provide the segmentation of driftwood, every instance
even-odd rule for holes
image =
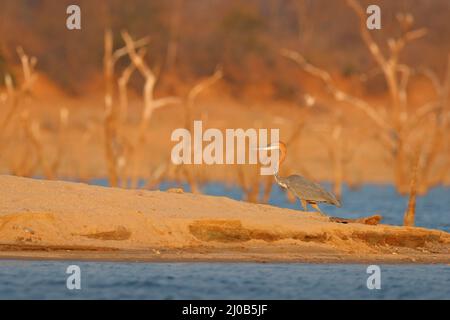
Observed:
[[[377,225],[381,221],[382,217],[381,215],[372,215],[374,216],[365,217],[354,219],[349,219],[337,217],[330,217],[330,221],[333,222],[346,224],[351,223],[357,223],[371,225]]]

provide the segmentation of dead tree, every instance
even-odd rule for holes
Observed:
[[[20,86],[17,89],[13,83],[12,77],[8,74],[5,75],[5,80],[7,99],[5,100],[9,101],[9,108],[7,111],[5,116],[0,123],[0,136],[2,136],[7,129],[11,122],[14,116],[19,114],[20,101],[27,95],[30,95],[32,87],[35,81],[37,76],[35,72],[35,67],[37,63],[37,59],[35,57],[31,57],[26,54],[25,53],[22,47],[18,47],[17,50],[21,63],[23,75],[23,80]]]
[[[104,38],[104,57],[103,61],[104,69],[105,93],[104,101],[105,105],[104,134],[104,138],[105,156],[107,164],[109,181],[110,185],[114,187],[118,186],[119,180],[119,169],[118,169],[123,151],[118,140],[119,116],[119,112],[117,106],[114,102],[114,83],[115,65],[119,59],[127,55],[128,52],[126,47],[114,50],[113,36],[112,31],[108,29],[105,33]],[[137,48],[146,45],[148,42],[148,38],[143,38],[133,43],[133,47]]]
[[[143,59],[143,54],[136,51],[136,44],[127,31],[122,31],[122,37],[126,45],[125,48],[131,61],[134,66],[144,78],[145,82],[143,90],[144,107],[142,112],[138,131],[136,137],[131,141],[129,149],[131,154],[128,160],[124,160],[131,163],[132,172],[131,183],[131,187],[137,187],[138,175],[139,155],[138,150],[145,145],[145,138],[150,120],[155,110],[172,104],[176,104],[180,103],[180,98],[171,96],[157,99],[154,96],[154,92],[157,79],[155,74]]]
[[[333,172],[333,192],[339,200],[342,200],[342,194],[343,184],[346,183],[350,184],[350,180],[347,176],[349,172],[354,172],[358,168],[351,167],[349,171],[349,166],[355,158],[358,153],[361,144],[359,140],[364,136],[364,131],[359,130],[360,134],[357,136],[352,138],[354,141],[350,141],[348,137],[350,131],[345,124],[342,112],[337,111],[329,126],[329,130],[326,130],[326,135],[321,137],[322,143],[326,147],[330,159]]]
[[[166,62],[167,69],[170,73],[175,66],[178,54],[179,38],[182,14],[182,10],[184,2],[184,0],[175,0],[173,4],[172,12],[170,22],[170,36],[167,49]]]
[[[67,126],[68,118],[68,109],[61,109],[59,127],[56,133],[56,141],[52,145],[57,149],[52,160],[46,152],[45,142],[42,136],[41,124],[38,118],[31,119],[29,110],[25,107],[20,108],[21,100],[27,96],[32,96],[31,91],[34,83],[37,77],[35,70],[37,59],[26,54],[22,48],[18,46],[17,50],[21,63],[23,74],[23,80],[20,86],[16,88],[13,83],[10,75],[6,75],[5,79],[7,99],[10,103],[10,107],[0,124],[0,135],[5,134],[15,116],[19,115],[19,122],[21,125],[16,129],[24,131],[25,145],[25,151],[19,158],[17,164],[14,156],[10,166],[13,174],[20,175],[30,176],[39,166],[43,175],[48,179],[53,179],[57,177],[57,173],[63,151],[64,142],[62,138],[62,133]],[[31,148],[27,148],[30,144]],[[35,155],[36,159],[32,156]]]
[[[413,146],[417,141],[412,133],[428,129],[423,127],[419,128],[426,120],[437,115],[447,102],[440,99],[428,103],[416,109],[408,108],[408,100],[407,89],[410,77],[418,72],[399,62],[399,54],[407,44],[422,37],[427,33],[425,29],[412,30],[412,17],[408,15],[398,15],[399,22],[402,27],[402,33],[398,38],[388,39],[389,55],[385,55],[372,37],[365,24],[366,18],[365,12],[356,0],[347,0],[348,5],[357,13],[361,24],[360,31],[365,44],[384,75],[389,88],[390,100],[390,108],[388,113],[380,107],[376,107],[364,100],[345,92],[337,87],[330,73],[307,62],[301,54],[292,50],[282,49],[281,54],[297,63],[305,71],[323,82],[327,90],[337,102],[343,102],[363,112],[375,125],[377,129],[377,138],[388,152],[394,173],[394,179],[398,192],[407,193],[408,174],[411,170],[411,162]],[[431,152],[428,163],[424,168],[430,168],[436,159],[436,152]],[[430,140],[426,142],[432,145],[438,145],[437,141],[441,135],[432,135]],[[443,130],[447,125],[445,121],[439,116],[442,120],[438,126]],[[438,150],[437,147],[431,150]]]
[[[200,81],[194,86],[190,89],[186,98],[184,102],[184,125],[187,130],[193,135],[193,115],[196,100],[199,95],[206,90],[212,86],[217,82],[223,77],[222,67],[218,66],[215,71],[212,75]],[[183,167],[180,172],[184,175],[193,193],[199,193],[200,189],[198,185],[198,182],[193,171],[189,169],[186,165],[182,165]]]
[[[410,183],[410,187],[409,198],[407,208],[404,215],[404,226],[410,226],[410,227],[415,225],[416,200],[417,194],[417,176],[422,160],[418,150],[416,153],[416,158],[414,166]]]

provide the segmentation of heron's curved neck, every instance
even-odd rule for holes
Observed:
[[[278,182],[278,174],[280,170],[281,166],[281,165],[284,161],[285,160],[287,151],[285,146],[284,144],[280,144],[279,153],[279,157],[277,167],[275,171],[275,177],[277,180]]]
[[[274,175],[275,180],[279,185],[280,181],[280,178],[278,174],[278,173],[277,171]]]

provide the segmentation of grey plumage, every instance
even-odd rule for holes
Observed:
[[[280,153],[276,169],[274,175],[277,183],[282,187],[287,189],[300,199],[302,205],[304,210],[307,211],[307,204],[311,205],[316,210],[320,213],[323,214],[318,206],[318,203],[328,203],[340,207],[341,205],[340,201],[331,193],[318,184],[307,179],[299,175],[293,175],[286,177],[282,177],[278,176],[278,172],[282,164],[286,157],[287,151],[286,143],[280,142],[261,148],[257,148],[260,150],[279,150]]]
[[[309,203],[326,203],[334,205],[340,208],[341,204],[336,198],[333,194],[324,189],[323,187],[316,183],[308,180],[300,175],[293,175],[286,177],[280,177],[277,175],[275,175],[276,180],[279,185],[287,189],[299,198]]]

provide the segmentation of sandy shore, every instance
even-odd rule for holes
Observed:
[[[450,263],[450,234],[443,231],[382,225],[344,224],[329,222],[327,218],[311,213],[237,201],[226,198],[184,193],[175,190],[168,192],[114,189],[75,183],[37,180],[0,175],[0,258],[101,260],[122,261],[223,261],[343,263]]]

